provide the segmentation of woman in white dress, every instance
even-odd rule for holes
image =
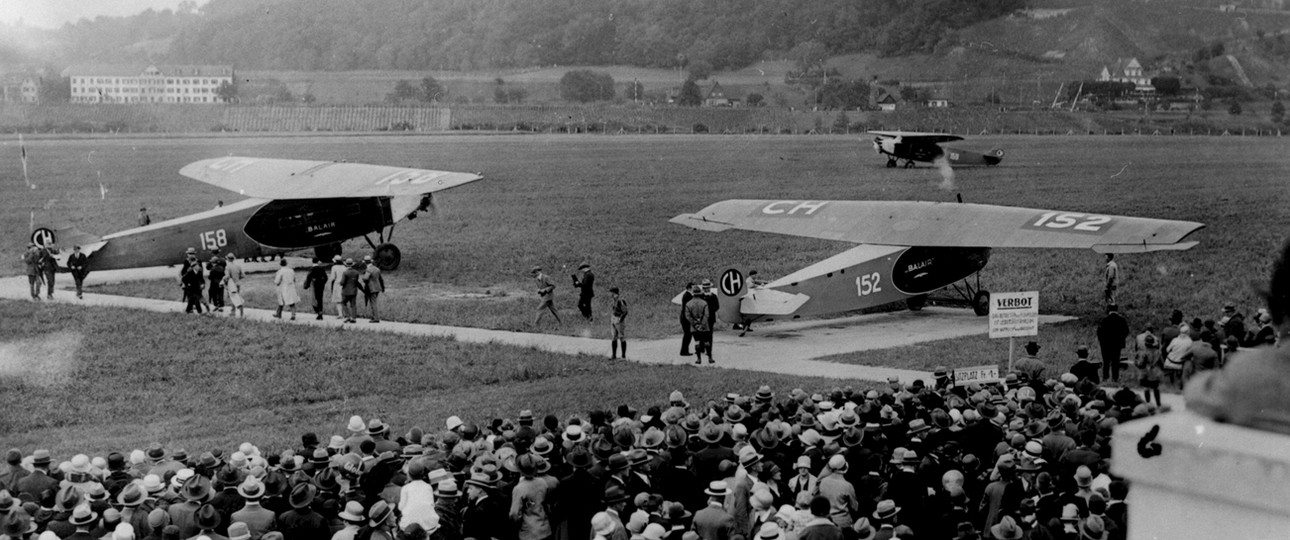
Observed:
[[[287,261],[285,259],[280,259],[280,264],[281,268],[277,271],[274,277],[274,281],[277,291],[278,303],[278,307],[274,317],[281,318],[284,306],[289,306],[291,313],[291,320],[295,320],[296,316],[296,305],[300,299],[297,289],[296,277],[293,269],[287,266]]]

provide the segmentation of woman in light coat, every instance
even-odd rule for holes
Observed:
[[[293,269],[287,266],[287,261],[284,259],[280,259],[280,268],[274,276],[274,281],[277,291],[278,303],[278,307],[274,317],[281,318],[284,306],[289,306],[291,313],[291,320],[295,320],[296,316],[296,305],[300,300],[297,288],[296,276]]]

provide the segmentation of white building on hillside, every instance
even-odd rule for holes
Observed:
[[[0,101],[11,103],[39,103],[39,94],[43,78],[39,74],[31,73],[10,73],[0,76]]]
[[[1100,81],[1128,82],[1135,84],[1137,91],[1151,91],[1155,89],[1151,84],[1150,76],[1146,75],[1142,66],[1136,58],[1117,59],[1115,63],[1103,67],[1098,79]]]
[[[73,103],[221,103],[216,90],[225,82],[232,84],[235,76],[232,66],[224,65],[202,66],[170,65],[73,65],[64,70],[61,75],[70,79],[71,93],[69,100]]]

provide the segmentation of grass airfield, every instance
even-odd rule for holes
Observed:
[[[388,274],[387,319],[607,337],[604,323],[588,325],[577,320],[568,276],[582,260],[593,263],[601,290],[620,285],[632,304],[631,333],[645,338],[675,334],[676,307],[668,303],[686,281],[717,277],[728,266],[776,277],[844,250],[847,244],[740,232],[706,233],[666,223],[668,218],[728,198],[950,200],[1062,210],[1193,220],[1208,225],[1194,236],[1201,244],[1188,252],[1121,256],[1123,305],[1132,326],[1161,321],[1175,307],[1200,318],[1215,318],[1228,300],[1250,313],[1259,305],[1249,284],[1266,280],[1272,257],[1285,236],[1290,154],[1283,139],[1226,137],[979,137],[964,144],[973,149],[1004,148],[1008,153],[1001,167],[956,170],[951,191],[936,168],[891,169],[856,137],[678,136],[450,136],[242,138],[28,140],[29,173],[35,189],[25,189],[18,159],[0,165],[6,183],[0,250],[11,263],[3,273],[15,276],[33,210],[37,226],[62,221],[99,235],[133,226],[138,206],[147,206],[155,221],[204,210],[238,196],[176,174],[188,162],[225,155],[338,160],[481,172],[486,180],[436,195],[438,214],[398,225],[393,239],[403,249],[403,267]],[[288,444],[306,429],[331,434],[352,414],[379,415],[399,428],[436,426],[449,414],[511,414],[526,406],[563,415],[625,401],[643,405],[661,400],[675,387],[698,399],[753,391],[763,380],[778,389],[833,387],[832,381],[713,371],[696,378],[688,368],[618,364],[507,347],[293,329],[194,317],[4,302],[0,304],[0,359],[9,364],[37,359],[61,366],[63,377],[39,382],[1,371],[14,385],[2,404],[12,412],[0,424],[21,445],[51,440],[70,448],[139,446],[166,436],[195,448],[252,439]],[[1080,316],[1079,320],[1041,329],[1040,341],[1054,366],[1068,366],[1077,343],[1091,344],[1100,307],[1102,256],[1088,251],[996,250],[981,279],[990,291],[1041,290],[1041,311]],[[1008,343],[981,336],[831,358],[835,361],[914,368],[1006,362]],[[565,324],[531,327],[533,264],[552,272]],[[100,291],[177,299],[173,282],[147,282],[101,287]],[[248,302],[265,308],[273,302],[266,285],[251,286]],[[362,240],[347,242],[346,254],[361,255],[369,248]],[[601,292],[596,309],[603,314],[608,294]]]

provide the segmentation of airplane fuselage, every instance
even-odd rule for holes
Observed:
[[[819,267],[828,264],[830,259],[794,274],[804,276],[795,282],[793,274],[761,288],[746,288],[741,295],[754,296],[765,290],[804,295],[810,298],[790,314],[770,316],[746,311],[723,310],[721,314],[726,322],[736,323],[760,320],[791,319],[872,308],[932,293],[978,272],[987,264],[990,252],[989,248],[958,248],[879,246],[862,246],[867,259],[831,269]],[[738,298],[741,306],[744,298]]]
[[[106,244],[89,255],[87,263],[90,271],[179,264],[184,261],[187,248],[197,248],[199,260],[208,260],[216,248],[222,254],[232,253],[239,258],[258,256],[329,245],[377,231],[393,222],[389,197],[368,197],[364,198],[302,199],[273,200],[248,199],[216,209],[123,231],[102,237]]]

